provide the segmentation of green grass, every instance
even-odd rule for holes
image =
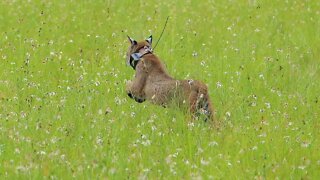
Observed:
[[[83,179],[123,179],[127,178],[174,179],[189,178],[258,179],[320,179],[320,135],[319,131],[320,93],[320,2],[315,0],[303,1],[294,0],[290,1],[222,1],[124,1],[13,1],[5,0],[0,3],[0,179],[69,179],[73,177]],[[155,52],[165,63],[171,75],[179,79],[189,78],[198,79],[208,84],[212,100],[217,111],[217,116],[223,125],[221,130],[210,130],[204,122],[190,120],[187,115],[177,109],[167,109],[147,103],[139,104],[128,98],[125,92],[125,81],[132,78],[134,71],[125,65],[125,53],[129,44],[125,35],[141,40],[152,34],[156,43],[168,15],[170,17],[166,30]]]

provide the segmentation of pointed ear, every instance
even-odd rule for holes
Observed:
[[[136,45],[137,43],[137,41],[136,41],[127,35],[129,41],[132,45]]]
[[[145,40],[148,42],[151,46],[152,44],[152,35],[150,35],[150,37]]]

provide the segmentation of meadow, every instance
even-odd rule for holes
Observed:
[[[5,0],[0,3],[0,179],[7,179],[214,179],[320,179],[320,173],[320,101],[320,1],[312,0],[250,0],[244,1],[228,0],[188,1],[151,0],[147,1],[117,0],[75,1]],[[192,78],[201,80],[207,84],[218,118],[222,125],[219,130],[210,128],[203,121],[193,121],[183,112],[174,108],[163,108],[146,102],[139,104],[128,98],[125,89],[126,80],[132,79],[134,72],[125,62],[125,54],[129,45],[127,34],[139,41],[152,35],[155,43],[159,38],[167,16],[171,17],[155,52],[165,64],[170,74],[178,79]]]

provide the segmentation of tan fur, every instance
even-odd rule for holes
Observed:
[[[128,81],[126,89],[129,96],[134,99],[138,102],[143,102],[145,99],[155,104],[163,106],[167,106],[172,104],[177,105],[180,107],[185,104],[193,117],[197,117],[197,113],[201,113],[203,106],[207,104],[208,115],[210,120],[214,122],[214,110],[209,98],[207,86],[203,83],[199,81],[193,80],[177,80],[170,76],[166,71],[163,64],[155,54],[151,53],[143,56],[138,63],[135,70],[136,70],[135,76],[132,81]],[[129,59],[131,54],[137,52],[142,48],[146,46],[152,46],[146,41],[141,41],[131,45],[128,50],[127,55]]]

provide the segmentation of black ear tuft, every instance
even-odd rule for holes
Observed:
[[[148,42],[151,46],[152,44],[152,35],[150,35],[150,37],[145,40]]]
[[[137,43],[137,41],[136,41],[127,35],[128,39],[132,45],[136,45]]]

